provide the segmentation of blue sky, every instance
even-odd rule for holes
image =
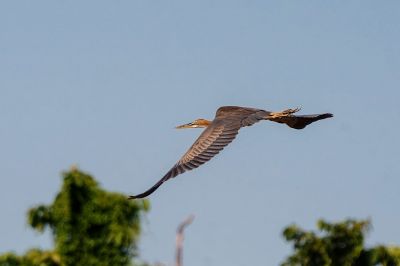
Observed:
[[[89,1],[3,1],[0,5],[0,144],[0,208],[2,212],[0,252],[13,251],[21,253],[32,247],[52,247],[50,234],[39,235],[26,226],[26,211],[30,207],[51,202],[61,185],[60,173],[74,164],[95,176],[105,189],[130,194],[141,192],[159,179],[180,157],[201,131],[199,129],[176,131],[174,126],[202,117],[212,119],[219,105],[237,105],[275,110],[301,106],[303,113],[333,112],[336,117],[312,125],[299,132],[279,124],[265,122],[243,129],[237,139],[212,161],[200,168],[169,181],[151,197],[152,209],[146,217],[140,245],[141,258],[147,261],[173,262],[175,228],[189,214],[196,214],[195,222],[186,230],[185,259],[186,265],[278,265],[291,250],[281,237],[282,229],[293,222],[310,230],[318,219],[372,218],[373,228],[367,239],[368,244],[400,244],[400,215],[398,211],[400,179],[399,151],[400,81],[400,1]]]

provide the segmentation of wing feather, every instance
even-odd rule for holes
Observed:
[[[178,175],[196,168],[207,162],[220,152],[225,147],[234,140],[237,135],[240,128],[246,126],[250,126],[257,122],[266,118],[270,112],[259,109],[233,106],[225,106],[218,109],[214,120],[202,133],[190,148],[172,168],[152,187],[146,191],[138,195],[129,197],[131,199],[146,197],[152,193],[166,181]]]
[[[287,125],[292,128],[298,129],[302,129],[306,127],[308,125],[319,120],[320,120],[333,117],[333,115],[329,113],[326,113],[322,114],[302,115],[292,115],[284,117],[274,118],[269,118],[268,120],[280,123],[283,123]]]
[[[157,182],[153,187],[142,193],[134,196],[130,196],[129,199],[144,198],[151,194],[167,180],[185,172],[197,168],[211,159],[216,155],[235,139],[241,126],[241,124],[237,122],[231,121],[227,123],[226,121],[215,119],[210,126],[207,127],[189,149],[173,167],[166,173],[164,177]]]

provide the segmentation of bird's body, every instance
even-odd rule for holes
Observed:
[[[198,167],[208,161],[217,154],[234,139],[242,127],[250,126],[259,121],[264,120],[268,120],[286,124],[290,127],[297,129],[301,129],[305,127],[309,124],[322,119],[334,116],[330,113],[311,115],[296,116],[292,114],[300,110],[298,109],[289,109],[282,112],[272,112],[259,109],[235,106],[224,106],[219,108],[213,121],[209,121],[205,119],[198,119],[191,123],[176,127],[179,128],[195,128],[204,127],[206,128],[185,154],[182,157],[153,187],[142,193],[134,196],[130,196],[129,199],[144,198],[152,193],[167,180],[185,172]]]

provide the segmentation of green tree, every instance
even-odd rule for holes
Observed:
[[[51,229],[54,239],[55,247],[53,251],[43,251],[35,249],[29,251],[21,257],[8,252],[0,257],[0,266],[57,266],[85,266],[108,265],[116,266],[137,265],[132,260],[136,255],[137,248],[136,243],[140,234],[140,224],[141,214],[149,210],[149,204],[147,200],[135,201],[128,201],[126,196],[118,193],[111,193],[101,189],[93,177],[76,169],[73,169],[63,174],[63,186],[51,205],[41,205],[29,210],[28,215],[28,224],[37,231],[42,232],[47,228]]]
[[[294,247],[294,254],[288,257],[282,266],[371,266],[375,265],[392,266],[400,265],[400,247],[393,247],[377,246],[368,249],[364,247],[364,236],[370,227],[370,223],[367,219],[362,221],[348,220],[337,223],[329,223],[321,219],[316,225],[321,232],[306,231],[294,225],[288,227],[284,230],[283,234],[286,240],[293,243]]]
[[[3,266],[57,266],[61,265],[60,263],[60,259],[59,255],[55,252],[49,251],[42,251],[38,249],[32,249],[23,256],[18,256],[12,253],[7,253],[0,256],[0,265]]]

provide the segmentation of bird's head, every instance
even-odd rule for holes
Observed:
[[[206,127],[211,124],[211,121],[209,121],[205,119],[197,119],[192,122],[187,124],[186,124],[181,125],[176,127],[176,129],[195,128],[202,128]]]

